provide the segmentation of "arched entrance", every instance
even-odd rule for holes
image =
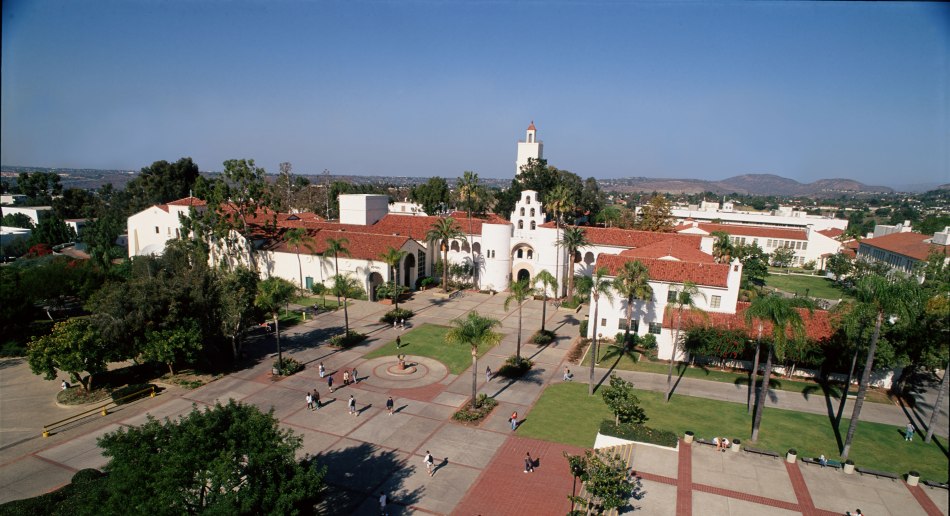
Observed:
[[[412,282],[412,271],[416,266],[416,262],[415,258],[413,254],[408,254],[404,260],[403,265],[403,282],[402,284],[412,289],[414,286]]]
[[[521,281],[530,280],[530,272],[526,269],[520,269],[517,274],[516,279],[516,281],[520,282]]]
[[[383,278],[380,273],[376,272],[372,272],[369,276],[368,280],[369,284],[368,298],[373,302],[378,301],[376,290],[378,286],[382,285],[384,282]]]

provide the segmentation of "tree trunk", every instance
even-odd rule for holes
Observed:
[[[672,394],[672,379],[673,367],[675,360],[675,355],[677,350],[679,333],[680,333],[681,317],[681,308],[677,314],[677,321],[672,347],[672,351],[669,365],[667,383],[667,389],[665,402],[669,402]]]
[[[859,352],[859,349],[856,345],[852,360],[852,361],[847,380],[844,386],[841,398],[839,401],[839,407],[836,419],[835,426],[836,428],[840,427],[840,423],[845,407],[851,383],[853,379]]]
[[[522,330],[522,310],[523,302],[519,302],[518,311],[518,329],[516,351],[516,355],[520,364],[521,357],[520,352],[521,348]]]
[[[594,387],[594,368],[596,360],[597,350],[597,330],[598,304],[596,296],[594,302],[595,304],[593,336],[591,350],[591,359],[589,377],[589,395],[593,395]]]
[[[560,246],[556,243],[561,240],[561,237],[559,227],[559,220],[558,213],[555,211],[556,232],[555,236],[556,238],[555,243],[556,255],[555,276],[556,290],[554,294],[555,299],[562,297],[561,292],[563,289],[559,279],[560,271]]]
[[[170,372],[171,375],[175,375],[174,367],[173,362],[168,362],[167,364],[169,368]]]
[[[925,443],[929,443],[931,442],[938,413],[942,406],[943,400],[948,388],[948,378],[950,378],[950,362],[945,370],[937,396],[928,425],[927,432],[925,438]]]
[[[841,455],[842,459],[847,459],[849,454],[852,440],[859,420],[860,414],[869,384],[878,338],[879,340],[880,330],[884,315],[884,312],[879,310],[878,313],[873,334],[868,350],[866,363],[859,386],[857,395],[843,449]]]
[[[624,335],[623,349],[626,350],[627,348],[627,343],[629,339],[630,330],[632,319],[632,309],[633,295],[628,296],[626,311],[626,320],[627,324]]]
[[[769,384],[771,375],[773,353],[771,343],[767,347],[767,357],[762,385],[758,391],[759,391],[753,423],[751,438],[753,442],[757,441],[761,421],[765,406],[765,401],[768,395]]]
[[[303,290],[304,288],[302,272],[302,263],[300,257],[299,250],[298,248],[297,256],[298,264],[298,268],[300,284],[300,289]]]
[[[758,368],[760,355],[761,341],[762,326],[760,323],[758,330],[758,334],[756,342],[756,347],[752,370],[750,374],[750,385],[747,398],[747,414],[752,414],[752,403],[753,395],[756,390],[756,386],[758,378]]]
[[[478,370],[477,365],[477,347],[473,347],[472,354],[472,360],[473,364],[472,369],[472,405],[474,408],[478,408],[477,399],[477,374]]]
[[[447,240],[444,245],[443,256],[443,289],[445,293],[449,293],[448,278],[448,271],[449,265],[447,261],[448,250],[449,246]]]
[[[339,276],[338,259],[338,258],[337,254],[334,254],[334,256],[335,276]],[[337,297],[338,307],[340,303],[340,299],[341,299],[339,294],[337,294],[336,299]]]
[[[344,313],[345,323],[345,334],[343,335],[348,335],[349,331],[348,320],[348,303],[346,303],[346,298],[344,295],[343,302]]]
[[[546,292],[547,285],[543,285],[544,291],[542,310],[542,317],[541,330],[542,334],[545,330],[546,314],[546,306],[548,297],[547,296],[547,290]]]
[[[281,369],[283,365],[282,360],[282,352],[280,344],[279,324],[278,315],[276,311],[273,315],[275,326],[274,330],[277,349],[278,361],[278,368]]]
[[[473,225],[471,213],[471,207],[468,211],[469,227],[469,234],[470,256],[471,263],[472,269],[472,288],[478,291],[478,287],[476,281],[476,276],[477,270],[476,263],[474,257],[473,229]]]

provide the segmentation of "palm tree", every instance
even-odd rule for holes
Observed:
[[[463,177],[457,180],[457,192],[460,203],[466,210],[469,224],[469,241],[470,257],[472,265],[472,284],[477,290],[476,277],[477,269],[474,254],[473,231],[472,213],[477,205],[484,197],[485,191],[479,181],[478,174],[471,171],[463,171]]]
[[[948,373],[950,369],[950,362],[947,367],[944,368],[944,374],[939,388],[938,393],[928,424],[924,442],[926,443],[930,443],[932,439],[938,413],[943,405],[942,404],[948,388]]]
[[[408,253],[407,251],[400,250],[390,246],[385,252],[380,255],[380,259],[390,266],[390,276],[393,288],[393,298],[394,308],[398,311],[398,306],[399,298],[402,292],[401,287],[396,279],[399,264]]]
[[[283,367],[278,318],[280,308],[285,305],[293,298],[296,288],[293,284],[281,278],[276,277],[272,277],[258,283],[258,290],[254,302],[256,306],[273,317],[278,359],[278,369]]]
[[[522,308],[525,301],[531,298],[536,294],[536,290],[529,285],[529,280],[525,279],[511,284],[510,289],[510,294],[506,299],[504,305],[505,312],[509,309],[510,301],[516,301],[518,305],[518,327],[517,340],[516,355],[520,364],[521,358],[520,352],[521,346],[522,318]]]
[[[649,272],[646,266],[638,260],[624,263],[623,267],[615,277],[613,285],[616,290],[627,299],[626,308],[626,327],[623,345],[626,348],[632,322],[633,305],[634,299],[639,299],[645,302],[652,300],[653,296],[653,290],[649,283]]]
[[[348,243],[348,239],[344,238],[335,239],[333,238],[326,238],[326,249],[323,254],[326,255],[332,256],[334,260],[334,277],[339,275],[338,259],[339,255],[350,256],[350,253],[347,247]],[[338,294],[337,299],[338,306],[340,302],[340,297]]]
[[[456,221],[450,217],[438,219],[430,228],[426,235],[426,240],[440,243],[443,255],[442,264],[442,280],[444,292],[448,293],[448,254],[449,246],[451,241],[460,239],[464,236],[460,228],[456,225]]]
[[[728,262],[734,252],[734,248],[730,238],[729,234],[723,231],[713,231],[710,236],[715,237],[713,245],[713,255],[717,263],[721,263]]]
[[[805,339],[805,325],[801,314],[795,305],[802,305],[810,307],[810,302],[801,298],[786,298],[771,294],[755,299],[745,312],[744,317],[748,325],[755,321],[772,325],[772,336],[771,341],[766,343],[767,349],[765,370],[762,385],[759,390],[753,422],[751,439],[754,443],[757,440],[770,380],[773,355],[781,359],[784,355],[785,347],[789,340],[788,332],[791,331],[794,339]]]
[[[560,227],[561,219],[561,215],[571,206],[571,192],[569,188],[563,184],[557,184],[545,197],[545,205],[554,212],[554,218],[556,226],[556,234],[559,240],[561,237]],[[560,240],[555,242],[556,250],[555,285],[558,285],[560,281],[560,257],[561,253],[559,244]],[[560,293],[556,291],[555,298],[561,297]]]
[[[463,344],[471,346],[472,364],[472,405],[477,408],[476,384],[477,380],[477,359],[479,346],[493,346],[501,340],[502,335],[491,330],[501,324],[499,320],[493,318],[480,316],[477,311],[472,311],[464,318],[458,318],[452,321],[454,327],[445,334],[445,342],[452,344]]]
[[[297,256],[299,276],[300,288],[304,289],[302,271],[302,266],[300,258],[300,246],[302,245],[313,251],[312,240],[305,229],[301,228],[294,228],[287,231],[284,237],[285,242],[290,246],[294,248]]]
[[[758,377],[758,371],[760,358],[761,340],[763,328],[763,324],[759,320],[757,337],[755,341],[755,351],[752,369],[750,375],[750,384],[747,396],[747,414],[752,414],[752,406],[753,394],[755,390]]]
[[[591,296],[594,302],[594,328],[592,344],[592,352],[589,379],[589,395],[593,395],[594,383],[594,368],[595,362],[598,362],[597,351],[598,335],[597,330],[599,302],[600,296],[604,295],[608,300],[613,301],[613,295],[611,286],[611,282],[606,278],[609,273],[608,268],[602,267],[595,271],[592,277],[592,285],[590,290]]]
[[[573,282],[575,255],[579,249],[589,246],[589,242],[583,229],[574,226],[566,228],[560,240],[556,241],[556,245],[564,247],[568,255],[568,284],[566,296],[569,298],[573,295]]]
[[[344,310],[345,322],[345,335],[349,334],[348,315],[348,306],[347,299],[355,296],[359,288],[359,284],[358,280],[349,275],[342,275],[336,274],[333,279],[332,290],[338,299],[342,298],[342,305]]]
[[[541,329],[541,333],[545,332],[546,312],[546,308],[548,297],[548,289],[550,288],[556,295],[558,287],[556,278],[550,274],[547,270],[541,270],[535,277],[534,283],[536,284],[540,283],[543,296]]]
[[[869,323],[876,315],[874,308],[869,305],[861,303],[849,303],[845,302],[837,305],[834,310],[842,315],[837,319],[842,334],[846,343],[853,346],[852,361],[839,403],[835,424],[836,428],[840,427],[840,422],[843,415],[849,394],[849,390],[855,374],[858,358],[863,346],[859,344],[867,335],[868,327],[873,325]]]
[[[880,329],[885,315],[894,316],[905,319],[910,317],[908,301],[914,297],[915,290],[920,288],[916,281],[902,278],[892,281],[883,276],[873,274],[860,278],[855,287],[855,296],[859,303],[868,305],[876,311],[874,330],[868,347],[866,363],[859,386],[852,414],[841,455],[844,460],[848,458],[853,437],[859,420],[860,414],[867,391],[880,333]]]
[[[706,317],[705,312],[696,307],[693,297],[699,295],[705,300],[705,294],[698,288],[696,284],[690,281],[686,281],[680,290],[675,291],[675,297],[671,304],[671,308],[676,311],[676,322],[668,373],[667,383],[666,402],[670,400],[672,393],[673,386],[672,381],[672,373],[678,349],[680,344],[679,340],[684,310]]]

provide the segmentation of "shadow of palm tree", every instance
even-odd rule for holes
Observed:
[[[503,376],[496,372],[493,376],[493,378],[502,378],[504,382],[503,384],[495,393],[490,395],[493,398],[495,398],[517,382],[528,383],[539,385],[543,385],[543,379],[542,377],[546,369],[542,368],[533,368],[519,378],[508,378]]]
[[[312,457],[312,461],[318,465],[327,467],[326,481],[328,486],[319,507],[320,514],[333,515],[347,515],[356,513],[361,505],[368,499],[375,501],[380,491],[385,492],[390,500],[391,514],[400,514],[400,508],[407,508],[412,505],[418,503],[425,488],[421,486],[411,490],[405,489],[405,481],[415,471],[417,466],[408,464],[396,451],[383,449],[368,443],[363,443],[356,446],[324,452]]]

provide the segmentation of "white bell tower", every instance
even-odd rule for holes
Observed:
[[[537,139],[535,124],[534,126],[533,120],[528,127],[526,133],[526,137],[524,141],[518,141],[518,148],[516,166],[516,176],[519,175],[523,166],[528,164],[528,159],[543,159],[543,143]]]

